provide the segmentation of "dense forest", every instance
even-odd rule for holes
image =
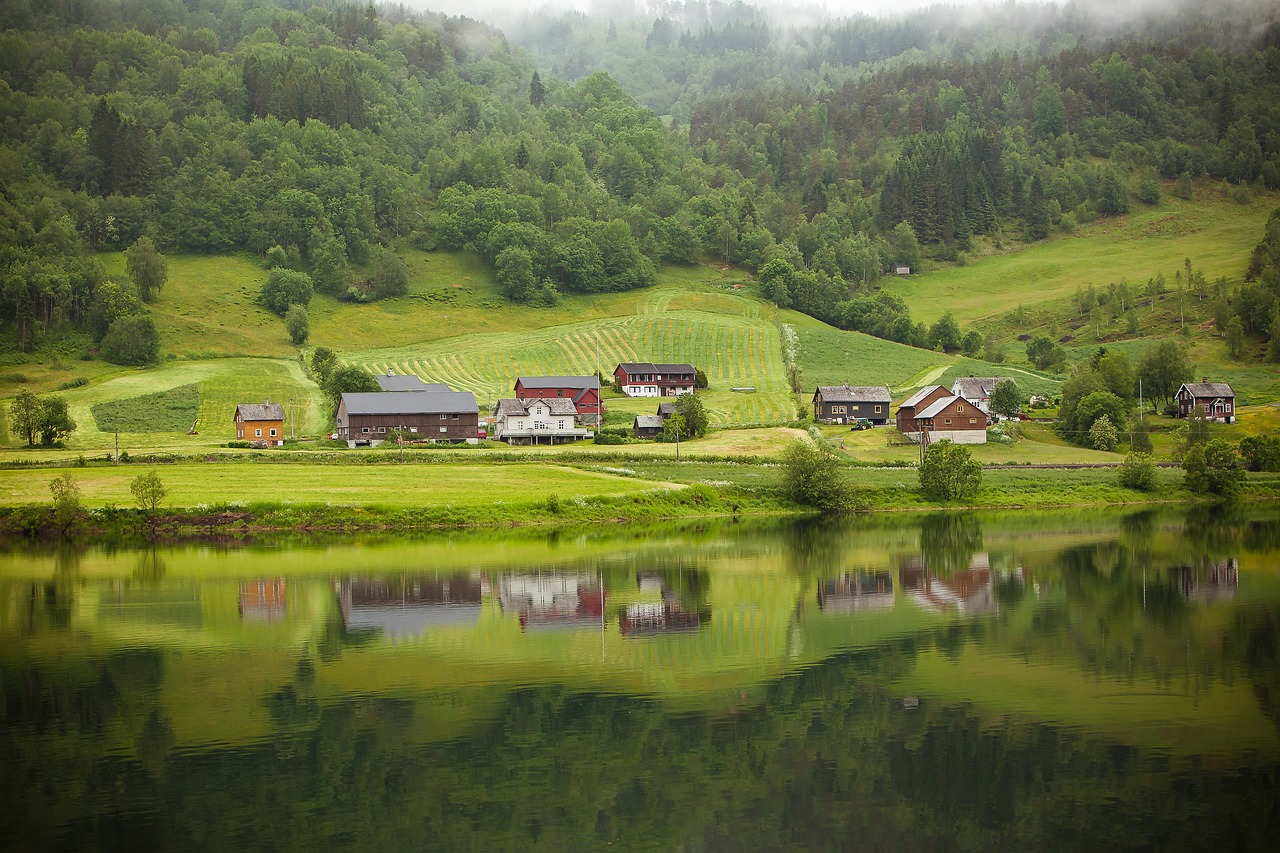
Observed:
[[[956,259],[985,245],[1037,240],[1079,225],[1215,179],[1243,191],[1280,187],[1280,33],[1275,9],[1244,7],[1225,20],[1188,12],[1165,16],[1156,30],[1109,29],[1077,7],[1001,6],[999,27],[981,13],[929,10],[886,22],[862,17],[787,29],[744,4],[665,4],[654,20],[542,15],[540,29],[516,24],[512,38],[478,21],[404,9],[291,0],[147,0],[143,2],[0,1],[0,316],[12,345],[29,350],[43,336],[81,328],[100,341],[113,321],[145,310],[118,286],[105,289],[95,251],[129,249],[145,237],[163,252],[250,253],[305,274],[319,291],[360,301],[396,292],[377,286],[379,247],[405,240],[424,248],[472,249],[488,260],[509,299],[537,305],[560,296],[647,286],[662,262],[725,261],[760,271],[767,296],[837,325],[916,345],[949,347],[957,336],[912,323],[905,303],[877,291],[876,280],[893,267]],[[647,86],[634,77],[639,68],[678,87]]]

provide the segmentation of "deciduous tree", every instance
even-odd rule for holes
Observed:
[[[126,272],[137,289],[139,295],[144,302],[154,302],[167,280],[168,274],[167,260],[159,253],[151,239],[144,235],[137,240],[126,252]]]
[[[944,439],[930,444],[926,451],[918,472],[921,493],[927,498],[944,501],[973,499],[981,488],[982,472],[981,464],[972,458],[972,454],[968,448]]]

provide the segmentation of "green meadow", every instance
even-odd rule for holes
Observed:
[[[1277,204],[1276,194],[1260,194],[1244,205],[1230,199],[1218,187],[1199,185],[1194,201],[1185,201],[1166,194],[1156,207],[1135,203],[1130,215],[1095,220],[1068,237],[1049,240],[919,275],[893,279],[885,288],[906,300],[914,319],[930,323],[950,311],[963,327],[1014,310],[1020,305],[1031,307],[1041,302],[1069,299],[1078,287],[1105,287],[1111,282],[1127,281],[1132,288],[1163,270],[1172,288],[1173,273],[1181,268],[1186,257],[1212,281],[1221,276],[1239,282],[1253,246],[1260,240],[1268,216]]]

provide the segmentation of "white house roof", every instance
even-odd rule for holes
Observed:
[[[571,400],[567,398],[535,398],[526,400],[514,399],[500,399],[498,403],[498,416],[513,417],[521,417],[529,415],[529,408],[535,405],[542,404],[547,405],[550,416],[571,416],[576,415],[576,408]]]
[[[934,402],[922,411],[915,414],[916,418],[921,419],[934,417],[954,402],[958,400],[963,401],[966,399],[957,395],[942,398]]]
[[[345,393],[341,398],[349,415],[388,415],[478,413],[478,406],[472,393],[464,391],[428,391],[404,391]]]
[[[929,385],[921,389],[901,404],[900,407],[912,407],[919,404],[922,400],[936,389],[943,387],[938,385]]]

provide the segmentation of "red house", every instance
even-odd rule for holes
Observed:
[[[1181,386],[1176,395],[1180,417],[1190,417],[1197,414],[1208,419],[1230,424],[1235,422],[1235,394],[1230,385],[1222,382],[1211,382],[1205,379],[1198,383],[1186,383]]]
[[[985,443],[988,417],[976,404],[963,397],[954,395],[941,386],[929,386],[907,400],[900,406],[897,416],[897,426],[906,438],[916,442],[948,439],[957,444],[974,444]]]
[[[685,364],[621,363],[614,369],[615,380],[625,395],[633,397],[668,397],[694,393],[696,370],[692,365]]]
[[[599,378],[595,376],[529,376],[517,378],[513,392],[517,400],[565,398],[572,400],[578,417],[585,423],[597,423],[601,414],[601,395]]]

